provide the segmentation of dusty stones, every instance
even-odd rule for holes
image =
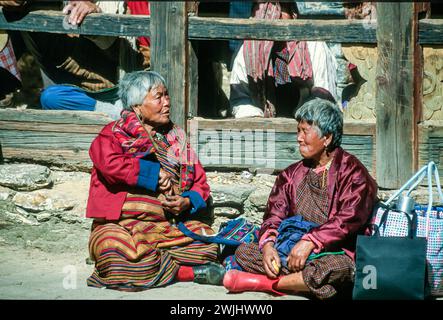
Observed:
[[[41,223],[41,222],[45,222],[50,220],[52,216],[52,214],[48,212],[44,212],[40,213],[36,215],[35,216],[36,220]]]
[[[266,206],[269,195],[271,191],[271,188],[260,187],[255,190],[250,194],[249,199],[249,200],[254,207],[259,211],[264,211]]]
[[[30,191],[40,189],[48,186],[52,184],[51,173],[50,169],[44,166],[31,164],[8,164],[4,165],[0,165],[0,185],[19,191]]]
[[[12,201],[18,206],[28,211],[34,212],[49,211],[63,211],[72,209],[76,205],[69,201],[63,199],[57,198],[52,198],[48,191],[37,191],[38,192],[26,193],[18,193],[13,197]]]
[[[213,200],[213,204],[215,207],[228,206],[241,206],[248,197],[254,191],[255,187],[247,184],[243,184],[227,185],[215,183],[216,184],[210,184]]]
[[[214,208],[214,213],[215,217],[225,217],[233,219],[241,215],[241,213],[238,209],[230,207],[218,207]]]
[[[29,225],[34,226],[40,224],[36,220],[29,216],[26,212],[22,212],[15,207],[11,202],[5,201],[0,201],[0,226],[17,225]]]
[[[0,186],[0,201],[4,201],[12,199],[12,197],[17,193],[13,190],[5,187]]]

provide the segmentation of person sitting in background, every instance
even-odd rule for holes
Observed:
[[[234,60],[230,80],[230,104],[235,118],[254,117],[273,117],[277,116],[292,117],[294,113],[294,100],[296,106],[300,105],[309,94],[311,86],[327,89],[336,100],[336,65],[335,58],[325,42],[317,41],[264,41],[246,40],[239,50]],[[297,19],[297,9],[290,3],[261,3],[257,5],[254,17],[264,19]]]
[[[59,34],[39,32],[20,32],[24,47],[18,50],[22,52],[29,51],[35,58],[41,70],[44,84],[44,89],[41,94],[40,103],[44,110],[72,110],[105,112],[112,118],[117,119],[122,108],[116,101],[118,97],[116,84],[119,78],[120,67],[127,71],[142,69],[142,55],[131,49],[128,41],[116,37],[102,36],[81,36],[73,34]],[[61,8],[61,3],[51,3],[32,1],[0,1],[0,5],[7,11],[30,11],[40,9],[62,10],[66,15],[65,23],[67,27],[75,29],[84,19],[88,14],[101,12],[110,13],[123,13],[123,2],[115,1],[67,1],[65,6]],[[124,51],[129,54],[123,60],[119,54]],[[14,49],[20,44],[14,43]]]
[[[150,5],[148,1],[130,1],[126,0],[127,9],[127,13],[133,15],[150,15]],[[137,46],[138,50],[142,53],[143,57],[143,69],[148,70],[150,67],[150,37],[141,36],[137,38]]]
[[[262,291],[280,295],[285,293],[309,295],[321,299],[349,297],[353,286],[355,248],[357,235],[364,232],[377,197],[377,185],[364,166],[358,159],[341,148],[343,125],[343,115],[338,106],[326,100],[315,98],[302,105],[296,112],[299,150],[303,159],[290,166],[278,175],[269,197],[260,232],[259,244],[240,244],[235,253],[235,260],[244,271],[230,270],[224,275],[224,286],[231,292]]]
[[[0,30],[0,82],[2,85],[0,88],[0,107],[9,107],[13,105],[13,93],[21,87],[21,76],[19,71],[15,54],[12,45],[11,41],[7,33]]]
[[[205,172],[190,146],[184,131],[170,121],[170,100],[164,78],[154,71],[138,71],[124,75],[119,86],[119,94],[124,107],[120,119],[105,126],[91,144],[90,155],[93,165],[86,216],[94,219],[89,242],[90,255],[95,262],[95,272],[86,280],[89,286],[132,291],[167,285],[174,281],[193,281],[199,283],[221,285],[225,269],[217,263],[218,244],[206,244],[185,236],[176,226],[176,222],[183,222],[188,229],[199,234],[215,234],[209,226],[197,220],[198,215],[206,215],[206,202],[210,194]]]

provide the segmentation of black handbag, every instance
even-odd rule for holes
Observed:
[[[356,255],[356,270],[353,297],[354,300],[423,300],[425,296],[426,272],[426,252],[427,242],[426,238],[420,238],[416,237],[417,222],[417,217],[415,213],[411,215],[405,213],[408,220],[408,236],[404,237],[384,237],[380,236],[379,228],[385,224],[390,210],[388,207],[382,216],[379,227],[374,226],[374,236],[368,236],[359,235],[357,238]]]

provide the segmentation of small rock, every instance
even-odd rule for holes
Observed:
[[[271,191],[271,188],[258,188],[250,194],[249,198],[248,198],[253,206],[255,206],[258,210],[263,211],[265,208],[267,204],[268,198]]]
[[[20,213],[18,209],[13,203],[5,201],[1,201],[0,204],[0,221],[4,221],[5,222],[1,224],[6,224],[10,223],[15,224],[36,225],[40,224],[32,218],[34,217],[28,217],[21,214]]]
[[[0,186],[0,201],[4,201],[9,200],[14,196],[16,192],[14,190],[4,187]]]
[[[217,217],[223,217],[234,218],[238,217],[241,213],[238,209],[230,207],[215,207],[214,210],[214,215]]]
[[[253,178],[253,174],[247,171],[243,171],[240,176],[241,178],[241,179],[245,180],[249,182],[252,181]]]
[[[70,224],[80,223],[81,221],[82,220],[78,217],[68,214],[64,215],[63,213],[63,215],[59,215],[59,218],[64,222]]]
[[[36,220],[39,222],[44,222],[49,221],[52,216],[51,213],[45,212],[41,213],[40,213],[35,216]]]
[[[49,186],[52,182],[51,175],[51,171],[47,167],[39,165],[31,164],[6,164],[4,165],[0,165],[0,185],[11,188],[15,190],[22,191],[30,191],[40,189]]]
[[[75,205],[74,203],[62,199],[56,198],[50,198],[50,194],[46,192],[38,191],[37,192],[27,193],[18,193],[14,196],[12,200],[17,206],[29,211],[33,212],[50,211],[63,211],[72,209]]]
[[[243,203],[248,197],[255,189],[256,187],[251,185],[243,184],[234,184],[230,185],[218,184],[210,184],[213,200],[213,205],[216,207],[230,206],[237,207],[241,207]]]

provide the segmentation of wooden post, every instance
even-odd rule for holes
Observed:
[[[418,126],[423,120],[423,84],[424,70],[423,51],[422,47],[419,43],[419,41],[415,41],[414,44],[414,111],[414,122],[415,126],[414,135],[414,141],[413,166],[414,170],[418,170],[419,164],[419,131]],[[414,16],[413,25],[414,39],[418,39],[419,35],[419,21],[420,15],[429,16],[430,12],[430,3],[425,3],[421,2],[419,3],[414,3]]]
[[[186,30],[187,21],[186,6],[186,2],[154,1],[150,3],[151,5],[151,19],[150,23],[151,37],[151,69],[158,72],[165,78],[168,88],[171,100],[171,120],[178,125],[185,129],[186,123],[186,66],[187,61],[186,56],[187,37]]]
[[[198,41],[188,41],[187,48],[187,57],[188,61],[187,66],[187,100],[186,100],[188,108],[187,111],[187,118],[192,118],[197,116],[198,108]],[[186,2],[187,6],[187,12],[188,16],[196,16],[198,13],[198,6],[196,2]]]
[[[414,3],[403,2],[399,3],[394,2],[386,3],[380,1],[377,5],[377,40],[378,55],[376,85],[376,139],[377,143],[376,160],[376,173],[377,181],[380,187],[393,189],[398,188],[410,178],[414,171],[414,160],[415,156],[414,139],[417,128],[414,115],[414,56],[416,35],[413,31],[413,23],[415,18]]]

